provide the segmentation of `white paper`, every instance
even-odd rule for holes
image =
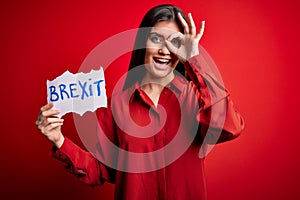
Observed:
[[[88,73],[82,73],[82,72],[74,74],[67,71],[53,80],[51,81],[47,80],[47,102],[54,102],[54,109],[58,109],[61,113],[57,116],[60,117],[70,112],[77,113],[81,115],[88,111],[94,111],[100,107],[107,107],[107,99],[105,85],[105,80],[104,73],[102,67],[98,70],[92,70]]]

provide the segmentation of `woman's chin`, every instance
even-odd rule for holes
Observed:
[[[154,69],[155,68],[159,70],[168,70],[168,71],[172,69],[173,62],[171,61],[163,63],[155,62],[157,61],[153,60]]]

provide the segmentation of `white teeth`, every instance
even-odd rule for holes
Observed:
[[[168,60],[162,59],[157,59],[161,62],[168,62]]]
[[[156,58],[156,60],[162,63],[168,63],[169,61],[169,59]]]

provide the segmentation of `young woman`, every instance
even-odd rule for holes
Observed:
[[[61,133],[62,119],[54,116],[60,112],[53,109],[53,104],[48,104],[42,107],[36,124],[46,138],[54,144],[52,155],[56,158],[66,163],[67,169],[82,181],[92,186],[101,185],[105,182],[115,183],[115,199],[146,200],[166,199],[177,200],[187,199],[196,200],[206,199],[203,163],[204,159],[198,154],[207,143],[213,143],[229,141],[237,137],[244,127],[243,119],[235,109],[227,91],[206,66],[201,66],[201,61],[198,45],[204,31],[204,21],[198,33],[191,14],[186,17],[180,9],[172,5],[159,5],[149,10],[143,18],[136,39],[135,48],[132,54],[129,70],[123,91],[112,95],[107,108],[98,109],[99,134],[97,144],[97,152],[92,154],[81,149]],[[119,148],[116,152],[110,146],[110,142]],[[180,75],[177,71],[186,76],[186,78]]]

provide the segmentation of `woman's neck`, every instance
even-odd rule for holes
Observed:
[[[150,77],[146,74],[142,81],[141,85],[141,89],[146,93],[153,102],[155,106],[157,106],[160,95],[165,86],[169,84],[174,78],[174,73],[171,73],[173,74],[169,74],[167,77],[161,78],[156,78]]]
[[[147,73],[146,74],[142,80],[141,85],[141,86],[145,86],[147,85],[151,87],[159,89],[159,88],[163,88],[162,89],[167,85],[173,80],[175,76],[173,72],[164,77],[154,77]]]

